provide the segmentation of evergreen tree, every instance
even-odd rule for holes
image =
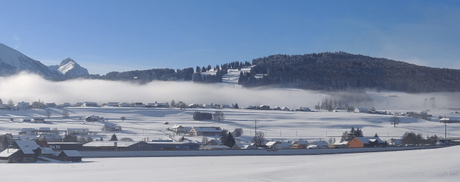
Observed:
[[[233,147],[234,146],[236,142],[232,134],[230,133],[232,132],[229,132],[227,138],[226,142],[227,143],[223,144],[229,147]]]
[[[118,141],[117,137],[114,133],[109,141]]]
[[[228,130],[223,129],[223,132],[222,130],[220,141],[221,139],[222,144],[226,145],[226,143],[228,139],[228,132],[229,134]]]

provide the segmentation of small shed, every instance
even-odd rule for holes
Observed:
[[[58,156],[60,159],[60,160],[64,161],[81,162],[82,160],[82,155],[76,150],[62,150],[58,155]]]

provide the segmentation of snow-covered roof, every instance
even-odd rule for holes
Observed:
[[[193,127],[192,128],[196,130],[194,131],[201,132],[222,132],[222,128],[218,127]]]
[[[340,140],[336,141],[333,145],[348,145],[348,141],[342,141],[342,142]]]
[[[55,150],[54,152],[51,148],[47,147],[42,147],[41,150],[42,148],[41,153],[42,154],[55,154]]]
[[[271,142],[267,142],[265,145],[269,147],[271,147],[277,143],[276,141],[269,141]]]
[[[460,121],[458,120],[453,120],[449,118],[441,118],[440,121],[442,123],[459,123]]]
[[[21,150],[19,149],[9,148],[11,149],[6,149],[0,153],[0,157],[8,157]]]
[[[311,142],[311,145],[323,146],[328,145],[328,143],[324,141],[313,141],[315,142]]]
[[[119,147],[128,147],[137,143],[139,143],[139,142],[121,141],[92,141],[94,142],[87,143],[82,146],[85,147],[114,147],[116,142],[116,146]]]
[[[310,143],[308,141],[304,140],[301,140],[294,142],[300,145],[307,145]]]
[[[368,142],[373,142],[378,141],[378,143],[384,143],[380,138],[376,137],[356,137],[358,140],[365,144],[370,143]]]
[[[82,155],[76,150],[64,150],[60,153],[64,153],[66,156],[71,157],[82,157]]]
[[[289,148],[293,145],[291,143],[287,142],[283,142],[276,144],[278,147],[283,148]]]
[[[35,154],[34,150],[41,147],[34,141],[30,140],[28,141],[16,140],[15,142],[19,148],[25,154]]]
[[[369,110],[369,109],[361,107],[358,107],[354,110],[364,111],[368,112]]]

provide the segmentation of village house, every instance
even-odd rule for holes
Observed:
[[[327,142],[323,141],[315,141],[311,142],[309,146],[306,148],[329,148],[329,144]]]
[[[357,113],[370,113],[369,109],[361,107],[356,107],[358,108],[355,108],[354,112]]]
[[[118,102],[118,107],[131,107],[132,105],[128,103],[124,102],[120,102],[119,104]]]
[[[268,148],[277,149],[288,149],[292,148],[292,143],[288,142],[272,141],[270,141],[265,144]]]
[[[348,142],[349,149],[350,148],[355,148],[372,147],[381,147],[385,145],[385,141],[384,143],[380,138],[376,137],[356,137],[354,138]]]
[[[153,142],[146,142],[151,146],[151,150],[199,150],[199,147],[200,145],[196,143],[184,142],[172,142],[174,141],[168,142],[155,142],[151,141]]]
[[[188,133],[190,131],[191,127],[184,127],[181,125],[175,125],[170,129],[177,134]]]
[[[348,141],[342,141],[342,142],[339,140],[337,141],[333,144],[332,145],[333,148],[346,148],[350,147],[348,145]]]
[[[222,128],[218,127],[192,127],[189,132],[190,135],[193,136],[221,136],[223,131]]]
[[[243,144],[238,142],[237,142],[234,144],[235,145],[230,148],[232,150],[241,150],[245,149]]]
[[[155,102],[155,107],[165,108],[169,107],[169,103],[168,102],[164,103],[159,103]]]
[[[45,118],[33,118],[34,123],[45,123]]]
[[[106,106],[113,107],[118,107],[119,102],[108,102],[106,105]]]
[[[134,102],[130,104],[133,106],[136,107],[144,107],[145,105],[141,102]]]
[[[83,145],[83,150],[95,150],[116,151],[140,151],[151,150],[151,146],[149,145],[145,142],[141,141],[142,142],[118,141],[92,141],[94,142],[87,143]]]
[[[268,105],[260,105],[258,108],[258,109],[263,110],[270,110],[270,106]]]
[[[71,150],[82,150],[83,148],[83,144],[78,142],[47,142],[50,148],[54,150],[54,151]]]
[[[121,131],[122,129],[122,127],[118,125],[114,124],[104,124],[104,126],[100,129],[103,131]]]
[[[291,110],[287,107],[282,107],[281,110],[284,111],[289,111]]]
[[[30,108],[30,106],[29,102],[25,102],[23,101],[18,103],[17,103],[15,107],[17,109],[21,110]]]
[[[395,139],[391,138],[391,139],[387,141],[388,145],[397,146],[401,146],[402,144],[402,139]]]
[[[11,147],[9,147],[0,153],[0,162],[5,163],[25,163],[36,162],[37,160],[37,156],[41,154],[41,150],[40,146],[34,141],[32,140],[26,141],[16,140],[12,143]]]
[[[6,149],[1,152],[0,153],[0,163],[17,163],[21,162],[22,156],[24,156],[23,152],[19,149],[15,148],[10,148]]]
[[[309,143],[308,141],[304,140],[298,140],[300,141],[295,141],[292,147],[294,149],[306,149],[308,147]]]
[[[83,107],[98,107],[98,104],[95,102],[85,102],[80,106]]]
[[[226,150],[230,149],[230,147],[223,145],[219,140],[213,139],[209,141],[205,144],[203,144],[199,146],[199,150]]]
[[[58,158],[62,161],[82,162],[82,155],[76,150],[63,150],[58,154]]]
[[[299,111],[309,111],[307,112],[311,111],[309,107],[301,107],[300,106]]]
[[[102,120],[102,118],[98,116],[93,115],[91,116],[87,116],[85,119],[86,122],[91,122],[98,121]]]

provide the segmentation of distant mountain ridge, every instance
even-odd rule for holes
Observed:
[[[55,72],[51,71],[48,67],[44,65],[40,62],[36,60],[32,59],[16,50],[9,47],[5,45],[0,43],[0,75],[3,76],[13,75],[22,71],[25,71],[41,75],[48,79],[53,79],[60,76]]]
[[[400,91],[411,93],[430,92],[456,92],[460,91],[460,70],[440,68],[433,68],[382,58],[377,58],[340,52],[333,53],[327,52],[325,53],[298,55],[274,55],[252,60],[253,67],[250,72],[240,74],[239,83],[246,87],[267,86],[290,87],[295,87],[305,89],[335,91],[339,90],[358,89],[369,89]],[[264,75],[260,78],[256,78],[257,75]]]
[[[329,53],[331,52],[299,55],[273,55],[252,60],[252,64],[248,62],[235,62],[219,65],[213,68],[209,65],[201,68],[169,69],[171,68],[139,70],[120,72],[111,72],[104,75],[90,75],[87,70],[70,58],[64,59],[59,65],[47,66],[26,56],[18,51],[0,43],[0,76],[6,76],[25,71],[41,75],[47,79],[57,81],[76,78],[96,79],[120,81],[133,81],[141,83],[146,83],[154,80],[173,81],[190,81],[210,84],[222,81],[222,76],[227,74],[228,69],[240,69],[244,67],[251,66],[250,72],[241,72],[237,84],[247,87],[267,86],[272,87],[290,87],[315,90],[337,91],[355,89],[370,89],[400,91],[411,93],[432,92],[460,92],[460,70],[441,68],[431,68],[383,58],[378,58],[341,52]],[[213,74],[201,74],[207,71],[214,71]]]

